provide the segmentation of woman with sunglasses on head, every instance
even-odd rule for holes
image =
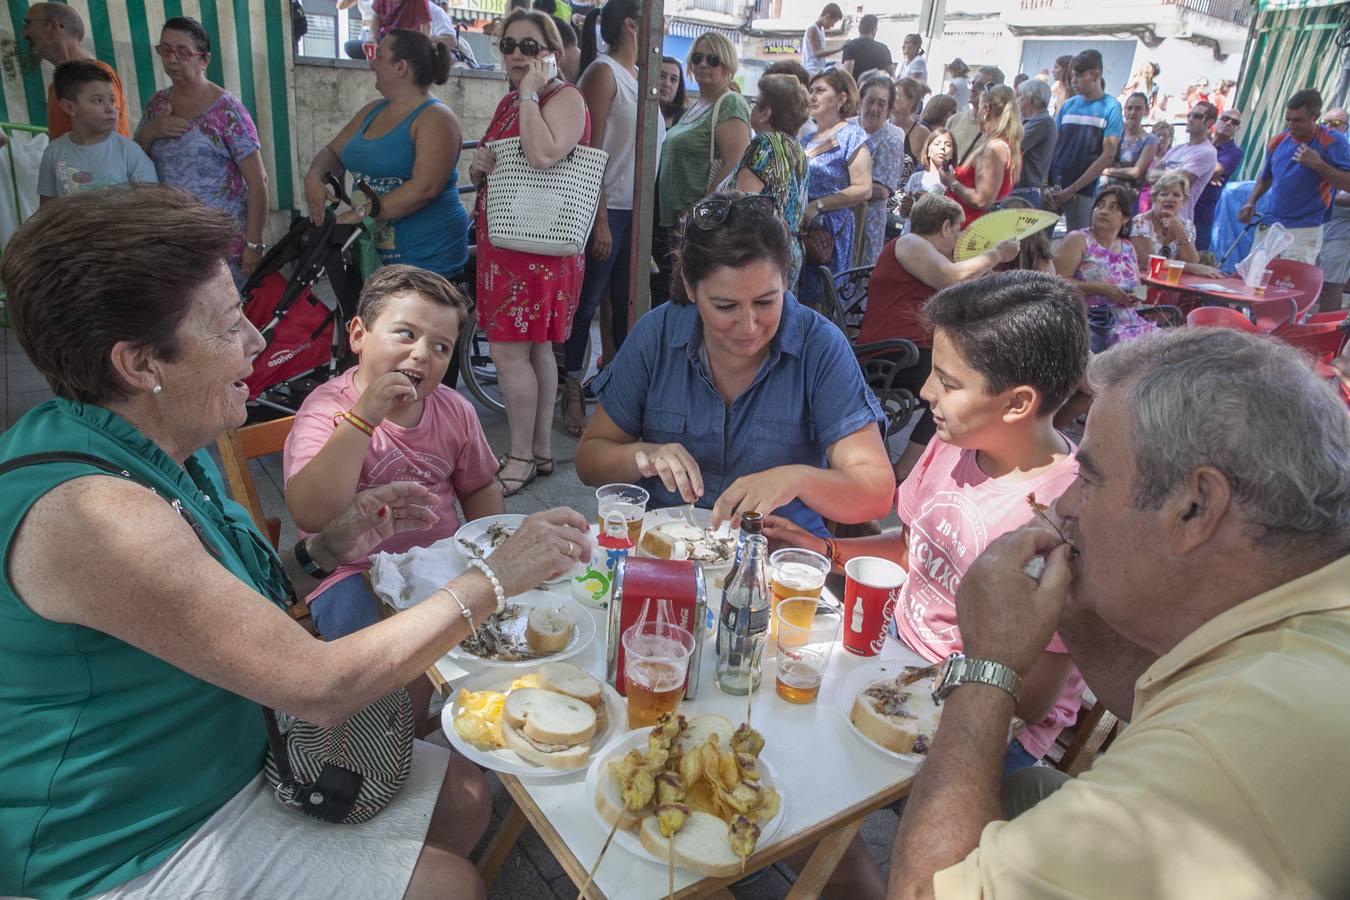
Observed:
[[[815,534],[825,536],[824,519],[854,524],[886,515],[895,486],[878,425],[885,420],[843,334],[825,318],[799,304],[786,287],[791,257],[789,236],[771,196],[722,192],[696,204],[685,218],[676,268],[678,296],[637,321],[621,351],[593,383],[599,403],[577,450],[577,473],[584,483],[638,482],[651,493],[654,507],[691,503],[712,510],[713,522],[736,521],[743,512],[778,513]]]
[[[630,264],[639,90],[637,63],[639,24],[642,12],[639,0],[608,0],[600,14],[601,36],[608,47],[585,71],[579,85],[592,119],[591,145],[609,153],[596,217],[592,228],[588,262],[577,309],[564,350],[563,427],[572,437],[579,437],[585,426],[584,394],[581,380],[589,364],[587,353],[592,320],[603,299],[609,299],[609,321],[600,324],[615,349],[622,345],[628,331]],[[664,122],[657,120],[657,151],[666,136]],[[612,358],[612,351],[606,347],[605,360]]]
[[[518,87],[501,100],[473,158],[469,175],[479,187],[476,210],[477,272],[477,312],[499,378],[508,419],[511,446],[498,459],[501,469],[497,476],[505,497],[512,496],[540,475],[552,475],[551,430],[559,374],[551,345],[567,341],[584,279],[585,253],[566,257],[542,255],[494,247],[489,238],[487,216],[488,177],[496,163],[489,142],[519,136],[524,155],[533,168],[544,170],[558,163],[579,144],[590,141],[590,117],[581,91],[564,81],[549,61],[558,62],[564,46],[552,16],[533,10],[515,10],[501,22],[499,47],[510,81]]]
[[[832,251],[823,265],[836,275],[853,265],[855,243],[861,240],[860,225],[862,209],[871,197],[873,181],[873,159],[872,144],[865,130],[849,119],[858,109],[858,89],[851,75],[841,69],[829,69],[811,79],[809,109],[816,128],[805,135],[802,142],[808,159],[808,201],[801,226],[808,257],[811,229],[824,229]],[[816,265],[808,258],[799,284],[800,300],[818,308],[824,297],[824,285]]]
[[[447,46],[413,30],[394,29],[381,40],[370,64],[375,76],[375,86],[381,97],[360,109],[331,142],[317,153],[304,178],[305,201],[311,222],[322,223],[329,195],[323,179],[330,173],[341,178],[346,171],[366,183],[379,195],[366,203],[378,203],[378,209],[357,201],[357,207],[339,215],[338,222],[353,223],[370,214],[377,219],[374,243],[383,263],[413,265],[452,280],[461,274],[467,261],[467,216],[455,185],[462,133],[455,112],[431,94],[431,85],[446,83],[451,59]]]
[[[738,67],[737,52],[729,39],[719,33],[709,32],[700,36],[693,44],[687,60],[688,69],[699,88],[699,98],[669,131],[661,155],[658,176],[658,214],[652,249],[662,276],[653,280],[652,304],[662,303],[671,295],[672,249],[672,232],[680,215],[723,182],[741,159],[752,138],[748,103],[733,87],[733,79]]]
[[[189,17],[171,17],[165,24],[156,50],[172,85],[154,94],[146,103],[134,137],[154,162],[160,182],[185,189],[207,205],[227,212],[239,223],[241,238],[228,259],[231,273],[238,287],[257,266],[267,248],[264,241],[268,209],[268,178],[264,167],[257,130],[246,108],[236,96],[205,78],[211,55],[210,38],[199,22]]]

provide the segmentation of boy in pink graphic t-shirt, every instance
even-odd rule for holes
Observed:
[[[994,539],[1028,523],[1032,517],[1028,494],[1045,504],[1059,497],[1078,476],[1073,444],[1053,428],[1053,415],[1073,393],[1085,373],[1088,351],[1087,325],[1081,296],[1068,283],[1039,273],[1013,271],[951,286],[930,299],[923,312],[933,330],[933,369],[920,394],[931,406],[937,433],[898,492],[898,514],[905,525],[903,542],[893,534],[820,543],[838,566],[853,556],[873,555],[899,560],[910,573],[896,606],[897,635],[916,652],[935,663],[963,647],[956,614],[957,593],[964,573]],[[1028,726],[1011,744],[1004,765],[1005,774],[1038,761],[1078,711],[1083,683],[1057,634],[1031,670],[1023,672],[1017,714]],[[773,520],[766,522],[765,533],[801,545],[814,546]]]
[[[377,271],[366,283],[348,333],[359,364],[316,390],[302,404],[285,446],[283,467],[287,508],[301,532],[317,532],[346,507],[359,491],[397,481],[416,481],[436,494],[436,523],[427,530],[401,532],[378,546],[374,552],[403,552],[453,535],[460,525],[456,502],[462,507],[465,521],[503,512],[504,504],[495,476],[498,467],[472,406],[461,395],[441,384],[468,308],[463,296],[441,276],[409,266],[392,264]],[[379,603],[364,577],[369,561],[337,567],[306,599],[316,626],[324,639],[333,640],[379,621]]]

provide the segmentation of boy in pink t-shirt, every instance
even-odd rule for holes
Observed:
[[[462,505],[465,521],[503,512],[505,506],[495,477],[498,467],[474,410],[461,395],[441,384],[468,308],[463,296],[441,276],[403,264],[380,268],[366,283],[348,333],[359,364],[314,391],[300,408],[284,449],[285,500],[299,530],[315,533],[345,509],[359,491],[397,481],[417,481],[437,494],[437,523],[427,530],[402,532],[381,543],[373,552],[402,552],[453,535],[460,525],[455,503]],[[321,636],[331,641],[379,620],[379,603],[364,577],[369,561],[337,567],[306,599]]]
[[[872,555],[901,560],[910,574],[895,608],[898,638],[933,663],[964,647],[957,627],[956,594],[966,570],[994,539],[1031,521],[1028,494],[1047,504],[1061,495],[1078,476],[1073,444],[1053,428],[1053,415],[1074,392],[1085,372],[1088,353],[1087,327],[1082,297],[1065,282],[1040,273],[1013,271],[959,284],[934,295],[923,311],[934,332],[932,371],[920,394],[932,408],[937,434],[899,490],[897,514],[906,525],[902,544],[893,533],[824,544],[838,566],[853,556]],[[1083,683],[1057,634],[1032,670],[1023,673],[1017,713],[1028,726],[1010,745],[1004,768],[1005,774],[1038,761],[1078,711]],[[777,520],[766,522],[765,532],[801,544],[800,536],[784,534]]]

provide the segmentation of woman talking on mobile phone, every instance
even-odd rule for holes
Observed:
[[[510,446],[500,457],[498,479],[505,497],[514,495],[538,475],[552,474],[551,429],[558,375],[551,344],[567,341],[583,283],[585,253],[562,258],[493,247],[489,237],[486,216],[487,177],[496,165],[490,142],[519,136],[526,160],[536,169],[549,169],[591,136],[589,115],[581,91],[559,78],[556,59],[563,50],[562,40],[551,16],[532,10],[515,10],[501,23],[499,48],[511,82],[519,87],[502,98],[470,166],[470,176],[479,186],[477,202],[477,311],[500,381],[508,419]]]

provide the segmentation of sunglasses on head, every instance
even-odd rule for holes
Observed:
[[[722,60],[717,54],[713,53],[705,54],[700,51],[695,51],[690,55],[689,60],[691,66],[697,66],[705,63],[710,67],[717,67],[721,65]]]
[[[532,58],[547,49],[546,47],[534,39],[528,37],[518,41],[510,37],[504,37],[499,43],[499,51],[504,56],[512,54],[518,49],[522,55]]]
[[[738,216],[749,222],[758,222],[774,216],[777,212],[775,203],[772,197],[765,195],[755,195],[732,199],[714,198],[698,202],[692,208],[689,215],[690,222],[699,229],[705,231],[716,229],[726,222],[732,210],[736,210]]]

